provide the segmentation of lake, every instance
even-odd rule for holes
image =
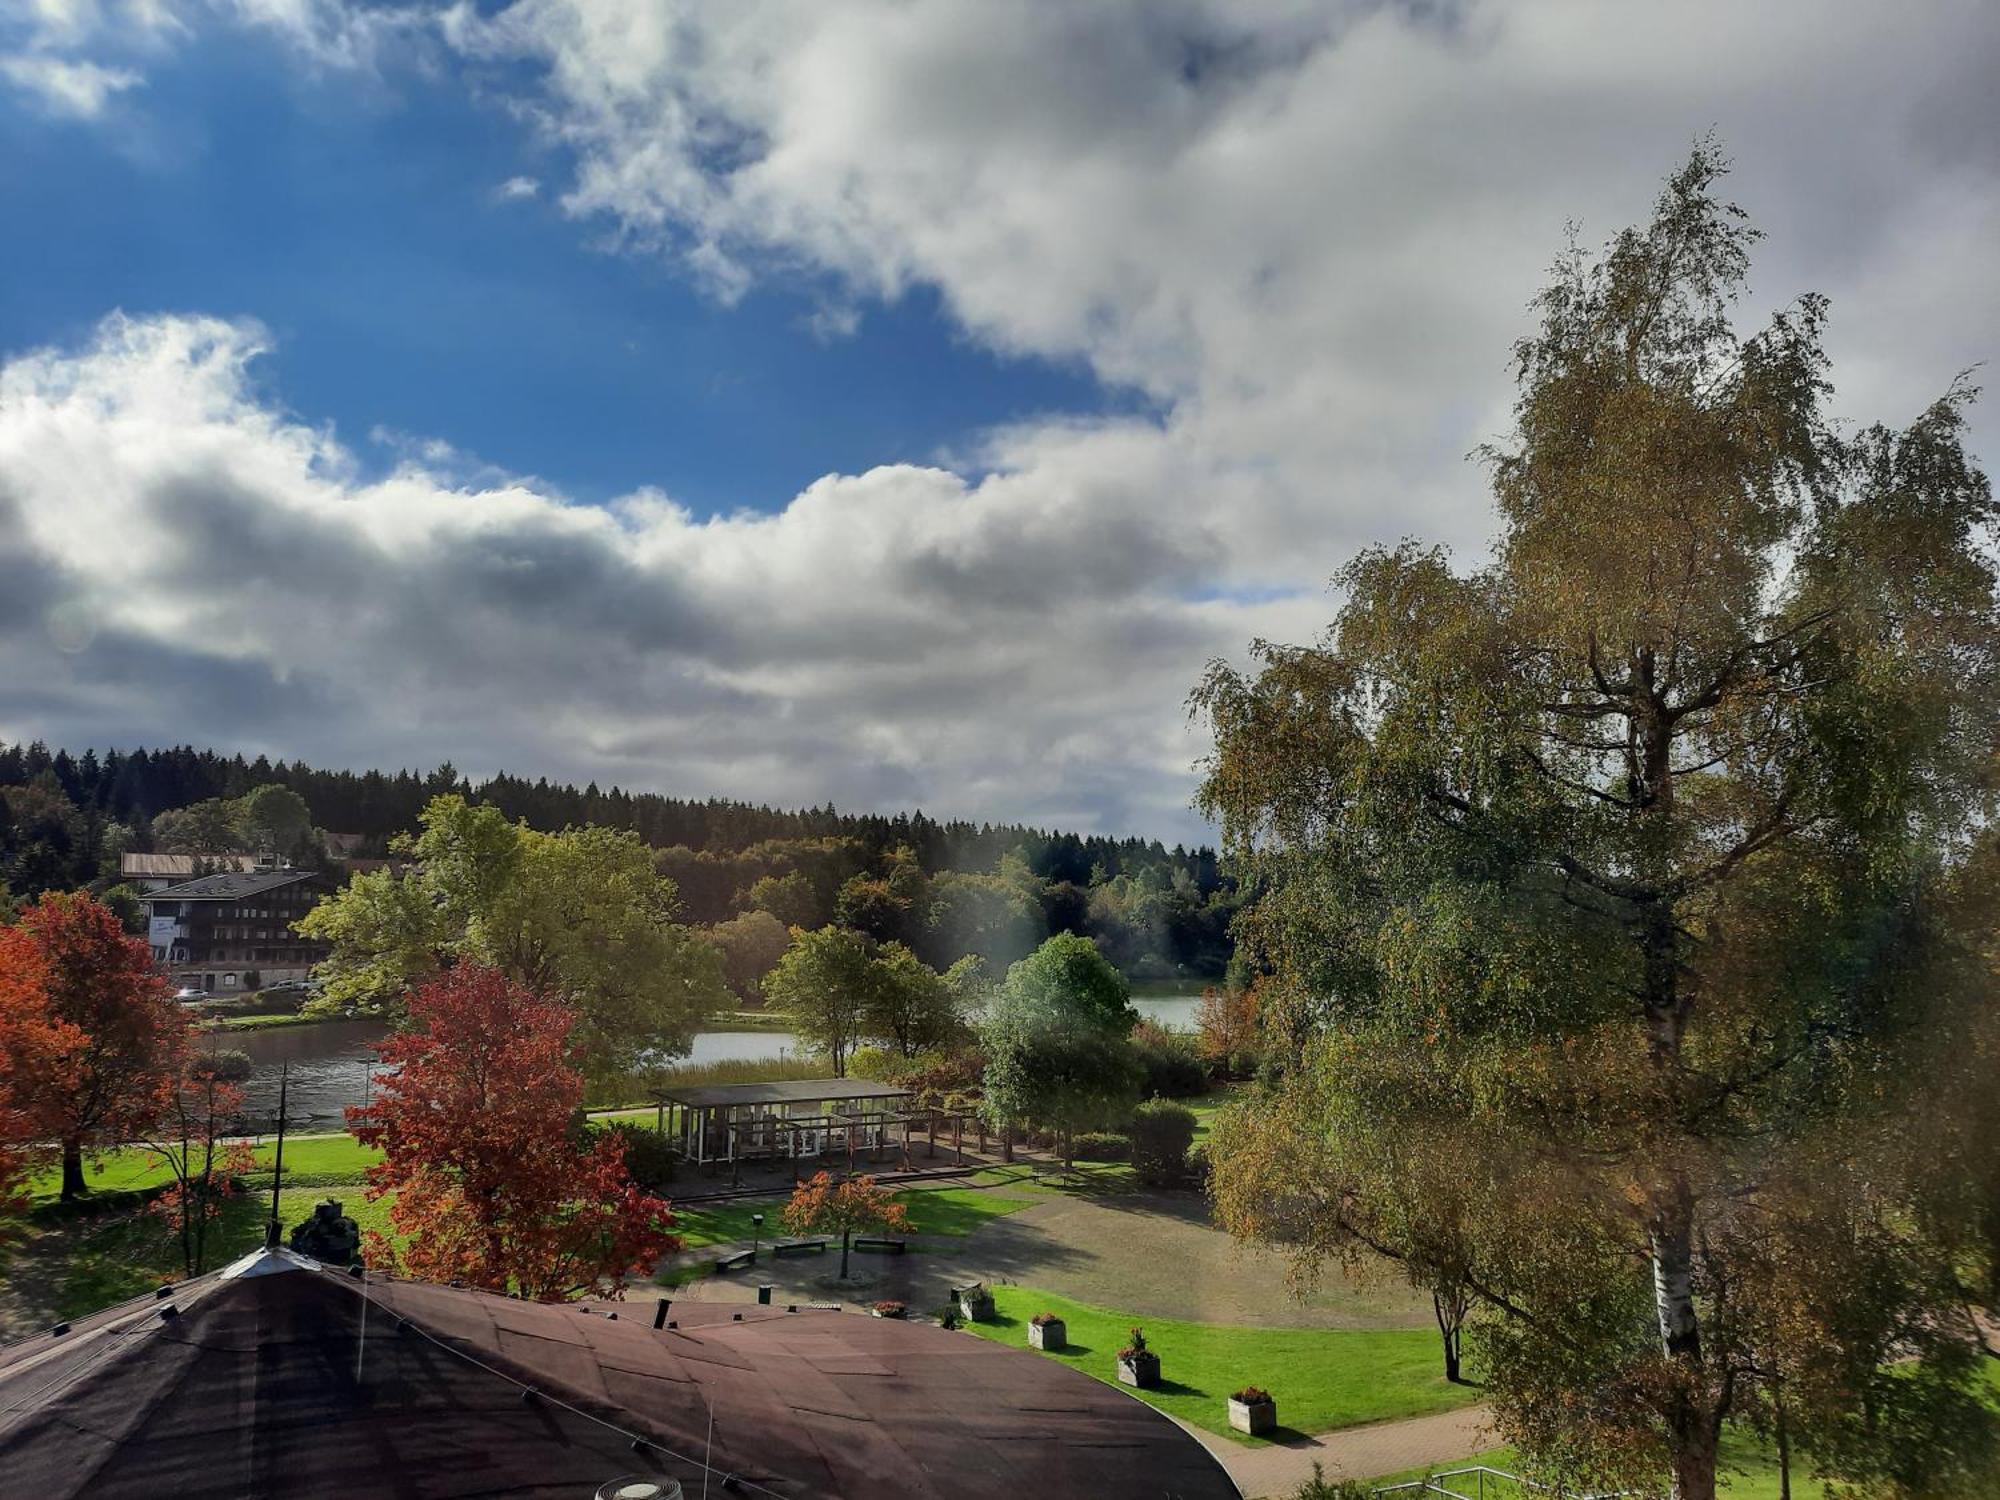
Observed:
[[[251,1058],[253,1071],[246,1085],[246,1113],[253,1122],[269,1122],[276,1118],[281,1070],[289,1065],[287,1112],[296,1129],[329,1130],[343,1128],[345,1106],[366,1104],[375,1057],[371,1046],[389,1029],[381,1020],[357,1019],[298,1026],[248,1029],[218,1037],[220,1044],[243,1051]],[[798,1050],[796,1038],[788,1032],[714,1031],[697,1034],[689,1062],[699,1064],[732,1060],[765,1060],[792,1054]],[[1135,990],[1133,1006],[1144,1016],[1170,1029],[1192,1029],[1198,1000],[1196,996],[1142,987]]]

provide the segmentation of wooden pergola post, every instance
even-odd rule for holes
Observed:
[[[955,1114],[952,1121],[953,1129],[953,1149],[957,1166],[965,1165],[963,1146],[963,1114]]]
[[[1010,1164],[1014,1161],[1014,1140],[1012,1123],[1002,1127],[1002,1140],[1003,1162]]]
[[[936,1155],[938,1116],[936,1106],[926,1106],[928,1135],[927,1156],[934,1159]]]

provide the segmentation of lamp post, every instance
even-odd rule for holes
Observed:
[[[753,1234],[753,1261],[756,1257],[757,1251],[761,1238],[761,1230],[764,1219],[764,1215],[760,1212],[752,1214]]]

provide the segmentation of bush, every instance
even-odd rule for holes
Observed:
[[[1202,1094],[1209,1087],[1209,1075],[1192,1036],[1168,1031],[1151,1022],[1142,1021],[1134,1028],[1131,1039],[1133,1052],[1143,1071],[1141,1092],[1148,1096],[1171,1097]]]
[[[901,1056],[881,1046],[868,1045],[857,1048],[848,1056],[847,1076],[874,1081],[887,1081],[908,1064]]]
[[[589,1128],[593,1135],[601,1134],[610,1128],[616,1128],[622,1136],[624,1144],[623,1160],[627,1173],[640,1188],[654,1192],[664,1188],[673,1181],[675,1160],[668,1138],[653,1130],[628,1125],[619,1127],[599,1127],[594,1125]]]
[[[1269,1403],[1272,1399],[1268,1392],[1254,1386],[1247,1386],[1232,1393],[1231,1399],[1245,1405],[1253,1405]]]
[[[1185,1170],[1188,1181],[1197,1186],[1206,1187],[1210,1176],[1211,1164],[1207,1146],[1202,1144],[1191,1148],[1187,1154]]]
[[[1115,1162],[1129,1160],[1131,1155],[1131,1139],[1125,1134],[1113,1132],[1088,1132],[1076,1136],[1072,1144],[1072,1153],[1075,1160],[1098,1162]]]
[[[1369,1487],[1351,1479],[1329,1480],[1324,1476],[1322,1465],[1315,1461],[1312,1477],[1301,1484],[1290,1500],[1371,1500],[1372,1492]]]
[[[1188,1157],[1196,1129],[1196,1116],[1186,1106],[1164,1099],[1152,1099],[1135,1110],[1130,1130],[1133,1164],[1141,1182],[1157,1185],[1176,1183],[1185,1180],[1188,1168]]]

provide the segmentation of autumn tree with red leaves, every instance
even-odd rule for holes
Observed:
[[[22,914],[18,929],[34,952],[49,1020],[60,1028],[45,1066],[15,1069],[16,1106],[28,1112],[36,1135],[58,1143],[62,1164],[61,1198],[67,1202],[87,1191],[82,1158],[97,1147],[138,1138],[158,1120],[166,1086],[179,1075],[189,1030],[144,939],[127,934],[115,912],[86,894],[49,892]]]
[[[242,1192],[240,1178],[255,1169],[255,1152],[247,1141],[229,1138],[239,1123],[245,1091],[230,1078],[230,1058],[211,1049],[191,1054],[184,1072],[162,1084],[158,1125],[146,1141],[158,1163],[169,1171],[173,1181],[147,1205],[149,1211],[164,1221],[180,1240],[186,1275],[198,1275],[205,1269],[210,1227],[223,1211],[225,1203]],[[232,1060],[248,1064],[240,1052]]]
[[[456,1281],[553,1302],[583,1291],[620,1291],[627,1275],[645,1274],[660,1256],[678,1248],[668,1203],[637,1188],[624,1166],[622,1134],[611,1130],[586,1145],[571,1127],[586,1087],[571,1050],[577,1013],[557,1000],[540,998],[493,967],[462,963],[413,988],[408,997],[409,1028],[376,1045],[382,1061],[395,1070],[376,1074],[377,1096],[367,1107],[347,1109],[350,1127],[362,1143],[381,1147],[386,1158],[369,1172],[369,1198],[395,1195],[388,1214],[402,1245],[371,1232],[367,1258],[429,1281]]]
[[[25,1179],[34,1162],[34,1144],[40,1136],[26,1087],[35,1080],[49,1078],[59,1072],[61,1058],[77,1050],[78,1033],[51,1015],[45,981],[47,969],[38,946],[23,928],[0,925],[0,1249],[11,1241],[10,1225],[26,1207]]]
[[[824,1169],[796,1187],[782,1214],[786,1229],[795,1235],[840,1234],[842,1255],[840,1278],[847,1278],[851,1239],[854,1232],[871,1229],[887,1232],[908,1231],[907,1211],[891,1190],[878,1187],[873,1176],[865,1175],[836,1183]]]

